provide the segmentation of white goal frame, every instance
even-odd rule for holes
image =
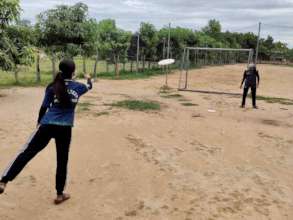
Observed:
[[[247,49],[227,48],[217,48],[199,47],[188,47],[184,48],[181,65],[180,77],[179,80],[178,90],[187,90],[188,84],[188,79],[190,64],[190,51],[192,50],[196,52],[197,53],[200,51],[210,51],[229,52],[240,52],[247,53],[248,55],[247,62],[247,66],[251,63],[253,63],[254,51],[254,49]],[[184,78],[185,75],[185,80]],[[183,82],[183,87],[182,85]]]

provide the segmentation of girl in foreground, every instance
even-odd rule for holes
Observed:
[[[46,89],[45,96],[39,113],[38,124],[38,128],[17,156],[11,163],[4,172],[0,180],[0,194],[3,193],[8,182],[13,180],[22,170],[29,161],[38,153],[45,148],[51,139],[54,138],[56,143],[57,155],[56,186],[57,194],[57,198],[54,200],[55,204],[59,204],[69,199],[71,195],[63,193],[66,181],[69,148],[71,140],[71,133],[73,125],[75,108],[80,97],[93,87],[89,75],[87,78],[87,85],[72,80],[75,70],[75,64],[73,60],[69,59],[65,59],[60,62],[59,67],[60,72],[56,76],[54,80]]]

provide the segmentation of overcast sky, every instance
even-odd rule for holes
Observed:
[[[180,26],[195,29],[199,29],[205,25],[209,19],[218,19],[221,23],[224,30],[244,32],[250,31],[257,33],[258,23],[260,20],[263,24],[262,38],[268,34],[272,35],[275,39],[284,41],[293,47],[293,0],[83,0],[89,7],[90,16],[98,20],[107,18],[111,18],[116,20],[118,26],[127,30],[136,31],[139,27],[140,21],[150,22],[154,24],[157,28],[161,28],[171,22],[173,26]],[[73,4],[81,1],[75,0],[20,0],[23,11],[22,18],[31,20],[33,23],[37,14],[58,4]]]

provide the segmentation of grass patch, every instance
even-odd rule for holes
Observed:
[[[103,112],[98,112],[94,114],[94,116],[99,117],[105,115],[109,115],[110,113],[106,111],[101,111]]]
[[[161,107],[159,103],[158,102],[150,101],[132,100],[122,100],[124,101],[119,101],[115,103],[109,104],[110,106],[123,108],[131,110],[141,111],[156,110],[160,110]]]
[[[293,105],[293,100],[291,99],[283,98],[273,97],[261,96],[257,96],[257,100],[260,100],[264,101],[268,103],[273,103],[271,104],[278,103],[284,105]]]
[[[181,102],[187,102],[191,100],[185,98],[181,98],[177,100]]]
[[[115,80],[132,80],[148,78],[153,76],[160,75],[164,74],[164,73],[161,69],[157,68],[152,68],[154,69],[150,69],[143,71],[145,72],[136,72],[124,71],[120,71],[120,74],[118,78],[117,77],[115,73],[116,72],[104,72],[97,74],[98,78],[104,79]]]
[[[190,103],[191,102],[186,102],[184,103],[180,103],[184,106],[198,106],[198,104]]]
[[[36,78],[34,73],[29,71],[28,69],[23,69],[23,70],[19,72],[19,83],[16,83],[14,78],[13,73],[0,71],[0,88],[4,88],[15,87],[15,86],[20,87],[30,87],[45,86],[52,82],[52,74],[49,72],[42,71],[41,74],[41,82],[39,83],[36,82]]]
[[[78,104],[77,112],[80,112],[89,111],[91,106],[93,106],[95,105],[88,102],[81,102],[79,103]]]
[[[162,95],[161,97],[166,98],[179,98],[184,97],[182,95],[178,94],[170,94],[166,95]]]
[[[41,79],[41,83],[36,83],[36,68],[35,63],[30,66],[21,67],[19,74],[19,83],[16,85],[15,81],[13,72],[0,70],[0,88],[7,88],[16,86],[25,87],[45,86],[52,81],[52,65],[51,60],[47,57],[43,57],[40,61]],[[159,68],[152,63],[152,69],[147,69],[143,72],[136,73],[131,71],[131,64],[132,63],[128,62],[124,65],[119,62],[120,76],[119,80],[128,79],[136,79],[147,78],[152,76],[164,74],[164,72]],[[114,72],[115,68],[114,69],[115,65],[111,63],[107,64],[105,60],[98,61],[97,70],[97,77],[105,79],[117,79]],[[83,60],[80,56],[76,56],[74,60],[76,64],[76,70],[75,72],[78,77],[82,77],[83,67]],[[95,63],[95,56],[87,59],[86,62],[88,73],[92,73],[92,68]],[[56,62],[57,71],[58,69],[59,59]],[[123,71],[123,66],[125,67]]]
[[[171,92],[172,92],[172,88],[166,85],[163,85],[160,89],[159,93],[163,94],[167,94]]]

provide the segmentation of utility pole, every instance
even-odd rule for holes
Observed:
[[[256,50],[255,60],[255,64],[257,64],[258,60],[259,48],[260,41],[261,27],[261,22],[259,22],[258,33],[257,45]]]
[[[171,58],[170,57],[170,41],[171,27],[171,23],[169,23],[169,27],[168,38],[168,44],[167,55],[167,59]]]
[[[138,32],[137,39],[137,47],[136,62],[136,70],[138,74],[139,68],[139,58],[140,44],[140,35]]]
[[[166,43],[166,39],[164,36],[163,41],[163,52],[162,59],[165,59]]]
[[[167,54],[167,59],[170,59],[170,42],[171,28],[171,23],[169,23],[168,39],[168,43]],[[168,78],[169,66],[167,66],[167,70],[165,70],[166,74],[165,83],[166,86],[168,86]]]

